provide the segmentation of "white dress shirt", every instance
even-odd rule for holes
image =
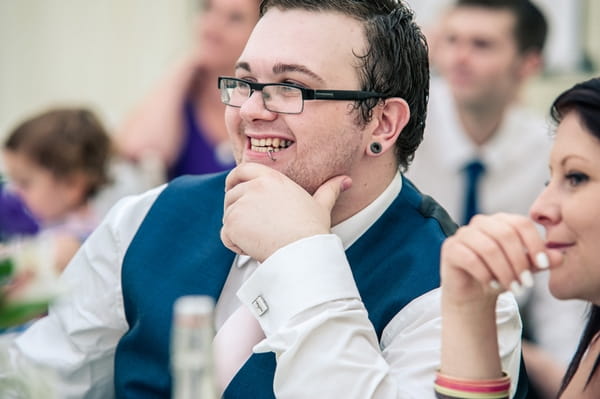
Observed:
[[[267,337],[253,349],[258,352],[274,351],[278,359],[274,387],[277,398],[302,397],[389,398],[434,398],[433,381],[440,357],[440,291],[435,290],[415,299],[397,314],[384,330],[379,343],[362,303],[344,252],[386,209],[401,189],[401,178],[398,174],[386,191],[368,207],[334,228],[335,234],[321,235],[300,240],[278,250],[255,270],[244,282],[244,268],[254,262],[237,258],[216,306],[217,326],[236,308],[235,293],[254,312]],[[72,295],[51,307],[50,315],[36,323],[16,340],[11,352],[13,364],[32,362],[51,366],[56,372],[60,398],[109,398],[114,396],[113,379],[113,363],[116,344],[128,328],[124,313],[120,274],[124,254],[148,210],[164,187],[159,187],[141,195],[121,200],[84,245],[63,274],[64,281],[72,286]],[[520,320],[513,296],[505,293],[498,301],[499,340],[504,369],[511,375],[518,375],[520,355]],[[260,315],[254,303],[259,296],[268,310]]]
[[[552,126],[546,119],[521,106],[514,106],[508,110],[501,124],[491,140],[478,147],[473,143],[465,132],[458,118],[448,86],[440,78],[432,79],[427,122],[424,140],[417,150],[412,164],[406,174],[422,192],[432,196],[445,208],[453,219],[460,222],[463,217],[463,199],[465,184],[462,169],[468,162],[477,157],[484,163],[486,170],[480,181],[478,197],[480,212],[488,214],[504,212],[528,215],[529,209],[549,179],[549,154],[552,143]],[[535,286],[517,299],[527,315],[527,322],[537,343],[565,366],[574,353],[582,328],[586,303],[580,300],[560,301],[552,297],[548,289],[546,273],[535,273]]]
[[[448,212],[455,221],[462,221],[463,203],[465,184],[462,169],[469,162],[475,158],[480,159],[485,166],[485,173],[481,178],[479,194],[479,206],[482,213],[506,212],[527,215],[529,207],[543,188],[549,177],[549,152],[552,144],[551,125],[543,118],[520,106],[514,106],[508,109],[497,131],[490,140],[479,147],[468,137],[459,121],[449,89],[440,79],[434,79],[432,83],[424,138],[406,175],[415,183],[420,190],[436,199]]]

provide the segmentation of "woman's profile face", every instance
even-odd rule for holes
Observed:
[[[533,219],[544,226],[546,232],[547,248],[551,251],[560,251],[563,255],[563,262],[550,270],[550,292],[559,299],[579,298],[600,304],[600,140],[585,127],[576,111],[570,111],[564,117],[557,129],[550,160],[551,178],[547,186],[534,203],[530,211]]]
[[[237,59],[241,53],[252,30],[258,20],[259,6],[259,0],[205,0],[203,9],[197,22],[198,26],[199,44],[203,64],[217,68],[228,68],[221,74],[230,74]]]

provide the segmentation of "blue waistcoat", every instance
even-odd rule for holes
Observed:
[[[180,295],[203,294],[218,298],[234,259],[234,254],[222,245],[220,237],[222,222],[225,173],[207,176],[184,177],[172,181],[154,203],[127,250],[122,269],[122,282],[125,313],[129,329],[119,342],[115,357],[115,390],[118,398],[154,399],[170,397],[171,385],[169,369],[169,340],[173,303]],[[392,318],[413,299],[439,286],[439,254],[442,241],[455,230],[455,226],[443,209],[430,198],[419,193],[407,179],[403,178],[402,191],[387,210],[346,252],[361,296],[378,337]],[[240,398],[273,399],[273,377],[276,364],[274,353],[253,354],[231,382],[224,395],[227,399]]]

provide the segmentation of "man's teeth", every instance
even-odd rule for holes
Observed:
[[[259,152],[269,152],[267,151],[277,152],[286,148],[290,146],[293,142],[290,140],[286,140],[278,138],[263,138],[259,139],[255,138],[251,138],[251,150]]]

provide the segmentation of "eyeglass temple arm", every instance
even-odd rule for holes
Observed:
[[[360,100],[372,98],[381,98],[384,96],[382,94],[375,92],[360,91],[340,90],[310,90],[306,89],[303,93],[304,94],[303,99],[314,99],[337,100]]]

